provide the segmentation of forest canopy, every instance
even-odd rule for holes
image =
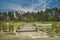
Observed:
[[[0,12],[0,21],[26,21],[31,22],[38,21],[36,22],[41,21],[60,21],[60,9],[55,7],[56,8],[48,9],[50,8],[46,8],[44,12],[43,10],[36,12],[31,12],[21,13],[17,11],[13,12],[14,11],[4,12]]]

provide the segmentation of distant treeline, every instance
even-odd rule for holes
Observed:
[[[6,12],[0,12],[0,21],[25,21],[29,22],[38,21],[60,21],[60,9],[58,8],[51,8],[53,9],[46,8],[46,10],[44,11],[42,10],[35,13],[36,12],[30,12],[22,13],[15,11],[17,12],[10,12],[12,11]]]

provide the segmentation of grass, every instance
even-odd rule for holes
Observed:
[[[29,38],[29,36],[25,35],[27,36],[24,36],[20,35],[19,37],[15,35],[1,35],[0,33],[0,40],[60,40],[60,37],[53,37],[41,38]]]
[[[15,33],[11,32],[0,32],[0,35],[15,35]]]
[[[28,22],[31,24],[60,24],[60,22]]]
[[[3,32],[1,33],[0,34],[0,40],[60,40],[60,37],[55,38],[55,37],[43,38],[34,38],[36,39],[26,37],[26,35],[23,39],[23,35],[22,37],[20,34],[18,38],[15,34],[14,36],[14,33],[9,33]],[[6,23],[4,24],[9,23],[9,25],[16,26],[16,28],[24,25],[26,23],[24,22],[4,22]],[[30,22],[30,24],[44,24],[42,23],[51,24],[56,24],[60,25],[60,22]]]
[[[22,22],[18,22],[14,24],[16,25],[14,26],[19,27],[24,25],[24,23]]]

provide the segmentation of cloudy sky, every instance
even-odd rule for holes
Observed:
[[[55,7],[60,8],[60,0],[0,0],[0,10],[1,12],[6,11],[14,10],[15,11],[25,11],[23,12],[31,11],[29,12],[36,11],[45,10],[47,8],[54,8]]]

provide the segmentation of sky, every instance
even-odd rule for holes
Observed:
[[[34,11],[38,11],[45,10],[47,8],[54,8],[55,7],[60,8],[60,0],[0,0],[0,12],[7,11],[22,11],[27,12],[27,11],[31,12]]]

